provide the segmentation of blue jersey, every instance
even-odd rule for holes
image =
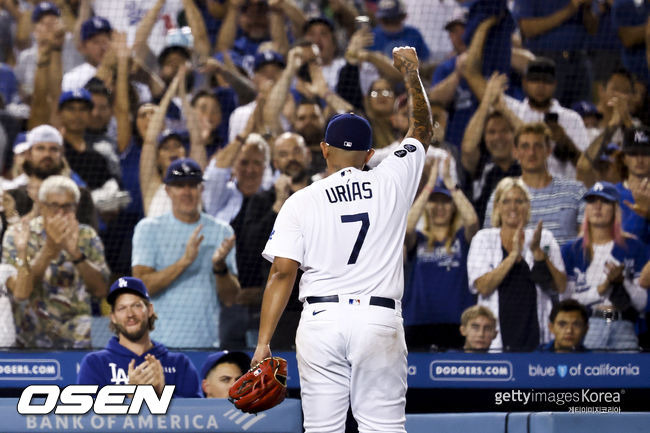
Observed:
[[[460,317],[464,309],[476,303],[474,297],[469,291],[467,269],[467,258],[469,247],[464,234],[464,229],[460,229],[456,234],[449,252],[443,242],[435,242],[433,248],[429,249],[427,239],[422,233],[417,232],[417,245],[411,253],[412,269],[408,284],[405,289],[402,305],[405,326],[440,323],[460,323]]]
[[[152,354],[162,363],[166,385],[175,385],[174,397],[201,398],[199,377],[196,369],[187,356],[181,353],[171,352],[163,345],[154,341],[152,348],[140,356],[129,350],[120,344],[117,337],[113,337],[108,343],[105,349],[87,354],[82,360],[77,379],[77,384],[88,384],[101,386],[123,384],[128,384],[128,365],[134,358],[136,367],[145,361],[146,354]]]

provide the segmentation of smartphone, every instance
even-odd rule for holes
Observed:
[[[359,30],[364,29],[370,30],[371,26],[370,19],[367,15],[362,15],[360,16],[355,17],[355,30]]]
[[[558,121],[558,113],[551,112],[547,112],[544,116],[544,122],[547,123],[557,123]]]

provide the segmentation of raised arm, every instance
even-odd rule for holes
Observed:
[[[465,237],[468,243],[469,243],[478,230],[479,226],[478,217],[474,207],[464,194],[461,188],[457,187],[451,176],[450,166],[451,160],[451,156],[448,154],[444,161],[442,178],[445,186],[451,192],[453,201],[458,213],[459,213],[464,230]]]
[[[467,82],[477,99],[481,100],[485,91],[486,81],[482,74],[484,48],[488,32],[498,21],[495,16],[491,16],[481,22],[474,33],[470,44],[466,53],[467,56],[465,62],[462,62],[458,68],[460,73]]]
[[[179,69],[180,74],[178,88],[182,105],[182,109],[185,114],[190,138],[190,151],[189,156],[196,161],[203,171],[207,164],[206,142],[209,136],[210,130],[205,131],[199,123],[194,107],[191,107],[187,95],[185,78],[187,73],[192,73],[192,71],[187,69],[183,64]]]
[[[165,0],[157,0],[153,6],[140,21],[137,26],[133,48],[133,52],[135,53],[135,57],[144,59],[149,49],[147,42],[153,27],[162,8]]]
[[[162,99],[158,107],[152,116],[145,134],[140,160],[140,170],[139,177],[145,215],[148,214],[149,205],[157,189],[162,181],[156,167],[156,148],[158,136],[164,127],[165,116],[171,100],[176,93],[179,81],[179,75],[177,73]]]
[[[113,36],[114,43],[118,45],[117,58],[117,73],[115,91],[114,111],[117,124],[117,139],[118,155],[125,151],[131,139],[131,127],[129,107],[128,87],[129,73],[128,68],[130,53],[126,43],[126,35],[122,33],[115,33]]]
[[[287,28],[284,14],[282,9],[271,5],[269,12],[270,12],[269,23],[269,29],[272,42],[275,50],[285,56],[289,50],[289,43],[287,35]]]
[[[184,7],[188,24],[191,29],[194,42],[194,51],[198,54],[200,58],[208,58],[211,54],[211,47],[204,20],[194,0],[182,0],[183,6]]]
[[[227,10],[218,33],[216,44],[214,51],[217,52],[226,51],[232,47],[235,39],[237,28],[237,19],[241,5],[243,4],[243,0],[227,0]]]
[[[519,27],[523,37],[526,38],[532,38],[545,33],[561,25],[575,14],[583,3],[585,3],[585,0],[571,0],[566,6],[548,15],[541,17],[521,18],[519,21]]]
[[[433,122],[429,103],[427,95],[419,75],[419,62],[414,48],[410,47],[399,47],[393,49],[394,67],[402,73],[408,94],[409,108],[409,128],[406,137],[411,137],[416,139],[422,143],[426,152],[433,137]]]
[[[287,99],[292,80],[303,63],[303,59],[304,51],[310,50],[310,47],[303,47],[299,46],[291,49],[288,54],[287,59],[287,64],[280,76],[273,86],[270,91],[262,112],[264,125],[272,134],[277,135],[283,132],[280,121],[280,116]]]

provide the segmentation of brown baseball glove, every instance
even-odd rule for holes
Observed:
[[[244,412],[255,413],[269,409],[277,405],[283,401],[286,395],[287,363],[285,359],[277,357],[271,357],[263,360],[258,364],[243,375],[233,384],[229,391],[229,399],[236,407]]]

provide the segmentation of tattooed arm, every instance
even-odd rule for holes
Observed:
[[[427,95],[420,78],[418,69],[419,63],[415,49],[411,47],[400,47],[393,49],[393,56],[395,68],[400,71],[404,78],[409,100],[409,129],[406,136],[415,138],[422,143],[426,152],[433,136],[433,122]]]

